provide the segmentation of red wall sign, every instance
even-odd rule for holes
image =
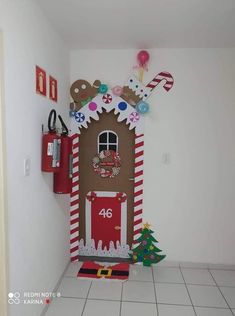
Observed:
[[[57,80],[51,76],[49,76],[49,98],[53,101],[57,102],[58,97],[57,86]]]
[[[46,73],[43,69],[38,66],[36,66],[36,92],[41,95],[46,96],[47,92],[46,85]]]

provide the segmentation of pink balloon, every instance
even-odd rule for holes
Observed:
[[[137,60],[138,60],[140,66],[145,66],[146,64],[149,60],[150,56],[148,52],[144,50],[143,50],[139,52],[137,56]]]

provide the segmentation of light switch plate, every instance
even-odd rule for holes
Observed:
[[[171,157],[170,153],[163,153],[162,158],[162,163],[168,165],[169,165],[171,161]]]

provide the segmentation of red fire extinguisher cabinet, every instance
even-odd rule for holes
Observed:
[[[61,143],[60,166],[60,168],[58,172],[54,173],[54,182],[53,187],[54,193],[61,194],[68,194],[72,192],[72,141],[71,137],[68,136],[66,132],[60,136]]]
[[[44,172],[58,172],[60,169],[60,143],[61,145],[60,137],[61,136],[56,133],[56,111],[52,110],[49,115],[48,120],[48,132],[43,134],[42,139],[42,153],[41,166],[41,170]],[[53,119],[53,124],[52,121],[52,117]]]

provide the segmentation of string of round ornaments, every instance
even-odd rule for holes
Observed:
[[[100,153],[93,158],[92,163],[94,171],[98,174],[103,178],[108,178],[106,177],[112,178],[117,175],[118,175],[120,171],[121,161],[120,157],[118,153],[112,150],[102,150]],[[111,161],[105,161],[103,160],[110,157]],[[107,167],[111,167],[112,168],[107,168]]]

